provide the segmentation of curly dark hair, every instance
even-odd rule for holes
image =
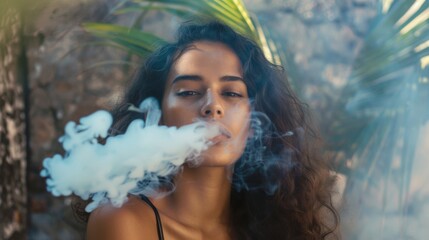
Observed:
[[[123,133],[133,119],[142,118],[141,114],[127,110],[130,104],[138,106],[141,101],[149,97],[155,97],[160,103],[163,99],[164,89],[171,66],[191,44],[200,41],[210,41],[224,44],[234,51],[241,62],[245,81],[254,111],[263,113],[271,121],[269,134],[264,136],[262,142],[265,148],[262,154],[262,160],[270,163],[255,165],[245,153],[235,164],[232,182],[233,186],[231,196],[231,232],[235,239],[285,239],[304,240],[336,238],[335,230],[339,223],[339,218],[331,200],[334,180],[327,163],[318,147],[319,136],[310,124],[307,106],[300,101],[289,86],[284,68],[268,61],[259,46],[249,39],[237,33],[229,27],[219,22],[193,23],[188,22],[179,28],[176,42],[164,45],[151,54],[142,65],[128,89],[121,103],[112,111],[114,118],[111,135]]]

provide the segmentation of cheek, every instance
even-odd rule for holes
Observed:
[[[250,119],[250,107],[248,103],[246,102],[242,102],[228,108],[226,115],[230,121],[237,123],[238,125],[242,125],[248,123]]]
[[[161,112],[162,110],[161,124],[168,126],[174,126],[178,127],[192,123],[194,118],[195,118],[195,114],[192,110],[192,106],[187,105],[183,104],[174,97],[167,97],[163,99]]]
[[[243,139],[247,139],[250,129],[250,108],[247,104],[243,106],[238,106],[230,109],[230,113],[227,116],[226,120],[231,128],[230,130],[235,132],[236,136],[241,140]]]

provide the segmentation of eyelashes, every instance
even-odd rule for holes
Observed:
[[[201,96],[202,94],[202,93],[198,91],[188,90],[182,90],[177,92],[176,91],[176,96],[183,97]],[[222,96],[230,97],[235,98],[240,98],[245,97],[240,92],[230,91],[224,91],[223,93],[222,91]]]
[[[228,91],[222,94],[225,96],[232,97],[238,97],[242,98],[243,96],[243,95],[237,92],[234,92]]]
[[[180,91],[176,92],[176,96],[185,97],[191,96],[195,96],[200,95],[200,93],[196,91],[192,91],[186,90],[188,91]]]

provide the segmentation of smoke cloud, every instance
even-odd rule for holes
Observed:
[[[138,108],[131,106],[129,111],[138,111],[145,115],[146,120],[138,119],[131,122],[124,134],[113,136],[107,136],[113,122],[112,117],[107,111],[98,111],[81,119],[79,124],[70,121],[65,128],[65,135],[59,139],[65,151],[64,156],[57,154],[50,158],[44,158],[41,176],[46,177],[47,189],[55,196],[67,196],[74,194],[86,200],[91,198],[92,202],[86,207],[86,211],[91,212],[101,204],[110,202],[113,206],[120,207],[127,199],[128,194],[137,195],[141,194],[152,197],[162,197],[174,191],[172,176],[178,173],[184,162],[196,167],[200,162],[199,155],[213,144],[210,140],[223,132],[222,127],[210,122],[199,120],[192,124],[177,128],[157,125],[162,115],[158,103],[154,98],[147,98]],[[278,188],[281,179],[293,166],[291,159],[294,150],[286,149],[280,154],[274,155],[263,145],[269,138],[279,138],[295,136],[299,138],[301,129],[296,129],[296,134],[290,130],[282,134],[276,130],[270,120],[265,114],[258,112],[252,112],[249,120],[250,132],[244,152],[234,167],[234,178],[230,179],[234,188],[239,191],[244,190],[263,190],[268,194],[273,194]],[[96,140],[107,137],[105,143],[101,144]],[[256,173],[261,180],[256,182],[252,180]]]
[[[105,138],[112,123],[112,116],[107,111],[98,111],[80,120],[80,125],[70,121],[65,128],[65,135],[59,139],[65,151],[64,157],[58,154],[44,160],[41,176],[46,177],[47,189],[55,196],[67,196],[73,194],[77,195],[84,199],[92,198],[92,202],[87,206],[86,211],[91,212],[101,204],[109,202],[115,206],[119,207],[126,201],[128,193],[135,194],[144,194],[152,197],[165,179],[178,171],[181,165],[188,161],[198,161],[198,155],[210,146],[209,139],[221,133],[219,128],[201,121],[178,128],[158,125],[161,114],[157,101],[152,98],[144,100],[138,110],[146,115],[146,122],[140,119],[133,121],[126,130],[125,134],[108,137],[104,145],[97,142],[97,137]]]

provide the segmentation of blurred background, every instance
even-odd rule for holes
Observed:
[[[39,176],[43,159],[62,151],[57,139],[63,134],[65,123],[74,121],[98,109],[109,109],[115,104],[138,64],[160,43],[171,40],[179,24],[189,19],[215,19],[223,21],[260,44],[270,61],[285,66],[294,89],[311,108],[326,144],[325,153],[332,161],[340,179],[335,200],[341,214],[342,239],[427,239],[429,216],[429,165],[429,0],[146,0],[0,0],[0,239],[83,239],[85,226],[75,218],[70,208],[71,198],[54,198],[45,190],[45,180]]]

